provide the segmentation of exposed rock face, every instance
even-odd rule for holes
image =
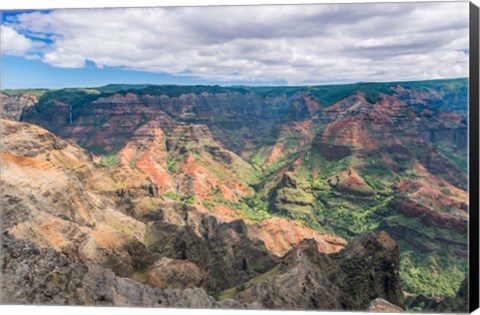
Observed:
[[[16,121],[20,121],[24,112],[29,108],[35,105],[38,101],[36,97],[28,94],[25,94],[21,96],[12,96],[10,97],[4,94],[0,93],[1,114],[0,114],[3,119],[7,119]]]
[[[425,167],[430,173],[444,179],[462,190],[466,190],[467,186],[467,175],[459,169],[460,168],[440,154],[435,147],[429,145],[425,145],[418,159]]]
[[[376,297],[381,297],[397,305],[404,306],[403,295],[400,287],[399,270],[399,256],[397,244],[384,232],[366,235],[354,240],[342,251],[332,254],[324,254],[319,252],[313,240],[305,240],[296,248],[287,254],[277,274],[268,279],[234,296],[240,301],[267,308],[298,309],[366,309],[371,301]]]
[[[164,256],[179,260],[188,260],[196,265],[206,273],[203,283],[204,287],[213,292],[217,292],[248,280],[273,268],[279,261],[277,257],[267,252],[262,242],[251,241],[246,224],[241,220],[219,224],[213,216],[203,216],[198,226],[199,236],[190,225],[178,226],[162,222],[158,222],[152,226],[148,236],[151,239],[149,249],[158,256]]]
[[[170,156],[176,158],[178,162],[177,166],[174,171],[177,175],[176,179],[180,184],[178,188],[183,195],[192,195],[201,200],[215,201],[214,191],[218,197],[228,200],[237,200],[239,197],[252,194],[252,190],[245,183],[254,175],[254,168],[248,163],[247,163],[234,153],[222,148],[220,144],[214,140],[208,126],[204,125],[180,125],[172,131],[172,134],[167,143]]]
[[[160,288],[190,288],[201,287],[206,275],[206,273],[195,264],[187,260],[178,260],[162,257],[152,265],[147,274],[146,282]]]
[[[412,201],[401,199],[395,199],[393,206],[396,211],[410,217],[414,217],[418,218],[425,224],[429,226],[437,226],[446,229],[450,229],[465,234],[467,233],[468,221],[459,217],[446,213],[441,213],[430,209],[426,207]]]
[[[339,237],[319,233],[314,230],[305,227],[297,221],[290,221],[280,218],[271,218],[254,225],[249,225],[249,232],[264,242],[266,248],[271,252],[278,256],[282,256],[290,250],[298,245],[305,239],[313,239],[317,243],[317,247],[320,252],[329,253],[336,252],[344,248],[346,244],[345,240]]]
[[[111,269],[118,275],[131,278],[135,273],[147,269],[154,261],[153,256],[144,244],[145,234],[151,235],[160,222],[148,228],[144,223],[130,216],[143,207],[146,202],[151,203],[156,202],[147,178],[128,168],[120,167],[116,172],[96,166],[84,151],[57,138],[45,130],[28,124],[6,121],[2,129],[6,153],[2,153],[2,184],[3,190],[2,229],[9,231],[14,237],[29,239],[43,247],[51,248],[64,253],[72,260],[97,264]],[[240,279],[251,277],[271,267],[276,259],[261,248],[255,250],[249,247],[250,241],[246,234],[246,225],[241,221],[228,225],[217,233],[218,225],[214,217],[202,224],[202,217],[195,208],[186,211],[184,207],[177,207],[171,212],[166,211],[156,218],[148,213],[139,214],[155,220],[169,220],[160,224],[171,227],[164,240],[154,246],[153,252],[184,260],[190,258],[204,268],[213,264],[216,268],[215,281],[229,285],[229,281],[223,281],[224,275],[236,274],[234,270],[239,270]],[[214,263],[209,257],[221,243],[227,253],[231,253],[230,243],[236,243],[239,248],[226,264],[221,253],[216,254]],[[270,257],[256,270],[252,268],[241,271],[248,256],[252,264],[263,257]],[[183,242],[194,245],[191,249],[198,255],[184,258]],[[214,240],[201,248],[195,245],[206,243],[202,235]],[[189,218],[192,225],[197,227],[196,232],[184,223]],[[120,189],[116,187],[118,182],[127,182],[128,186]],[[237,239],[236,233],[240,233],[242,242]],[[137,181],[140,189],[134,188]],[[187,273],[189,269],[179,268]],[[228,236],[234,232],[233,239]],[[198,241],[189,240],[190,236]],[[238,278],[232,277],[231,282]]]
[[[270,147],[262,147],[259,153],[268,156],[264,164],[259,166],[263,168],[267,168],[277,161],[280,160],[290,154],[295,154],[311,142],[314,137],[314,125],[311,119],[300,121],[286,121],[274,126],[270,136],[276,138],[276,141],[274,145]],[[244,153],[243,156],[248,157],[250,156]]]
[[[88,261],[110,268],[119,275],[126,276],[131,275],[135,270],[144,268],[152,261],[149,254],[142,242],[146,229],[145,225],[115,208],[118,197],[114,193],[117,189],[112,175],[95,165],[85,151],[54,136],[43,129],[27,124],[9,121],[3,121],[2,133],[4,144],[1,155],[2,209],[2,228],[18,238],[25,238],[33,241],[42,247],[53,248],[64,253],[73,260]],[[137,175],[143,183],[143,196],[149,195],[145,180],[141,173]]]
[[[172,119],[163,116],[148,122],[135,131],[133,138],[115,156],[120,163],[132,169],[139,169],[155,183],[160,195],[171,194],[184,197],[192,197],[197,208],[206,212],[211,212],[205,206],[204,202],[210,203],[215,213],[222,217],[225,222],[232,219],[221,214],[223,210],[221,205],[213,204],[215,198],[235,201],[240,197],[251,194],[252,190],[245,183],[255,172],[252,166],[244,161],[234,153],[222,148],[221,144],[215,141],[209,127],[205,125],[196,124],[174,123]],[[167,120],[170,127],[164,127]]]
[[[417,163],[415,168],[416,174],[416,179],[405,178],[398,182],[397,187],[398,191],[407,195],[411,199],[429,209],[439,211],[439,210],[465,218],[469,215],[467,214],[468,204],[467,192],[454,186],[447,181],[439,178],[430,174],[424,167]]]
[[[354,196],[371,196],[375,194],[375,191],[369,186],[366,183],[357,173],[354,168],[350,168],[345,172],[338,175],[339,179],[338,190]]]
[[[463,86],[461,89],[444,91],[444,93],[440,93],[431,88],[421,90],[408,88],[398,85],[392,88],[396,93],[396,96],[408,104],[415,106],[420,106],[427,109],[434,109],[440,107],[446,108],[450,111],[453,110],[461,114],[465,117],[467,113],[467,109],[464,105],[468,99]]]
[[[319,152],[329,161],[337,161],[342,159],[351,155],[351,150],[348,146],[338,145],[331,144],[325,141],[314,141],[312,145],[314,148],[318,148]]]
[[[320,109],[320,105],[311,96],[304,92],[296,92],[287,102],[288,105],[285,116],[282,118],[289,121],[293,120],[296,121],[302,121],[307,119],[313,116]]]
[[[329,255],[333,260],[338,262],[339,272],[334,272],[331,278],[333,282],[337,282],[342,291],[346,296],[347,304],[352,306],[352,309],[364,309],[368,304],[367,300],[371,301],[373,296],[384,298],[394,304],[400,306],[404,306],[403,294],[400,287],[399,264],[399,252],[398,247],[394,240],[385,232],[365,234],[354,240],[342,251]]]
[[[41,108],[38,112],[30,111],[26,116],[24,120],[46,127],[51,131],[64,138],[72,138],[84,147],[95,149],[95,144],[100,144],[108,151],[115,149],[116,143],[123,147],[132,136],[137,128],[155,117],[160,113],[164,113],[179,122],[207,124],[226,148],[234,151],[243,148],[245,144],[257,137],[259,132],[264,134],[284,112],[286,101],[275,98],[262,99],[257,95],[250,93],[227,92],[223,93],[211,93],[206,92],[198,94],[187,93],[177,96],[157,95],[117,94],[106,97],[98,97],[85,107],[74,110],[74,121],[70,124],[68,120],[68,106],[64,111],[53,103],[45,109]],[[240,130],[245,142],[237,142],[228,135],[228,130]],[[55,123],[50,123],[54,113],[60,113],[58,118],[55,118]]]
[[[2,234],[2,289],[1,302],[7,304],[91,305],[139,306],[146,307],[177,307],[212,308],[221,306],[211,297],[202,290],[197,288],[182,290],[164,290],[141,284],[132,280],[118,277],[111,271],[98,266],[70,262],[67,257],[51,249],[42,249],[31,242],[23,240],[17,240],[6,234]],[[229,303],[230,307],[236,306]]]
[[[280,269],[280,274],[247,290],[236,295],[241,303],[231,299],[221,302],[217,302],[202,290],[197,288],[180,290],[155,288],[132,280],[115,276],[113,272],[99,266],[70,261],[66,256],[51,249],[41,248],[29,241],[16,239],[4,232],[2,239],[2,303],[24,304],[93,305],[176,307],[213,308],[220,307],[237,308],[246,306],[250,308],[264,307],[306,309],[310,308],[337,309],[356,307],[359,296],[352,300],[346,297],[342,289],[330,274],[337,258],[320,254],[312,240],[306,240],[287,256]],[[360,241],[368,247],[369,254],[377,253],[392,254],[381,248],[372,248],[368,244],[371,235]],[[175,262],[166,258],[153,266],[163,268],[169,264],[182,264],[191,271],[192,266],[186,267],[187,262]],[[386,286],[375,292],[391,299],[394,288]],[[348,274],[351,270],[342,265],[341,270],[345,273],[342,281],[348,281],[359,275]],[[284,286],[286,280],[291,286]],[[168,275],[160,275],[165,280]],[[367,282],[365,288],[370,288]],[[286,294],[281,297],[279,293]],[[397,299],[397,303],[402,301]]]
[[[391,312],[393,313],[404,312],[405,310],[383,299],[379,298],[378,298],[374,300],[369,304],[367,311],[374,312],[388,313]]]
[[[6,120],[2,120],[2,133],[3,137],[2,152],[13,154],[26,157],[34,157],[41,154],[46,154],[52,151],[65,149],[67,147],[67,143],[60,140],[52,134],[44,129],[29,124],[14,122]],[[79,151],[83,151],[80,148]]]
[[[366,114],[372,111],[373,105],[368,102],[365,97],[365,93],[356,93],[353,95],[349,96],[333,105],[323,109],[323,113],[322,117],[325,119],[334,120],[340,115],[356,113]]]

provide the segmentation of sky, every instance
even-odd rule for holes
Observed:
[[[468,2],[411,3],[386,3],[215,7],[87,9],[72,9],[41,11],[3,11],[1,27],[2,88],[39,88],[92,87],[115,83],[254,85],[305,85],[360,82],[418,80],[468,77]]]

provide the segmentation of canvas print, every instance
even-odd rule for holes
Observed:
[[[331,310],[458,313],[468,311],[468,232],[469,212],[468,181],[469,2],[464,2],[392,3],[36,10],[2,12],[1,33],[2,86],[1,95],[1,223],[2,261],[1,303],[24,304],[249,309]]]

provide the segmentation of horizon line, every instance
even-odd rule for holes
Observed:
[[[38,87],[14,88],[0,88],[0,92],[3,91],[28,90],[53,90],[76,89],[91,89],[102,88],[115,85],[136,86],[167,86],[188,87],[199,86],[214,87],[216,86],[226,88],[242,87],[255,88],[292,88],[328,86],[337,86],[361,84],[392,84],[397,83],[420,82],[443,81],[469,79],[469,75],[465,77],[442,78],[436,79],[415,79],[388,81],[361,81],[342,83],[309,84],[297,85],[259,85],[237,84],[228,85],[220,84],[178,84],[170,83],[172,84],[140,83],[110,83],[99,86],[94,86],[62,87],[58,88]]]

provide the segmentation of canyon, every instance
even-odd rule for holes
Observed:
[[[462,284],[468,275],[467,248],[468,200],[467,79],[297,87],[144,86],[112,85],[96,88],[35,91],[4,90],[0,95],[2,126],[1,173],[2,195],[2,303],[7,303],[215,308],[362,310],[391,307],[397,310],[465,311],[466,297]]]

